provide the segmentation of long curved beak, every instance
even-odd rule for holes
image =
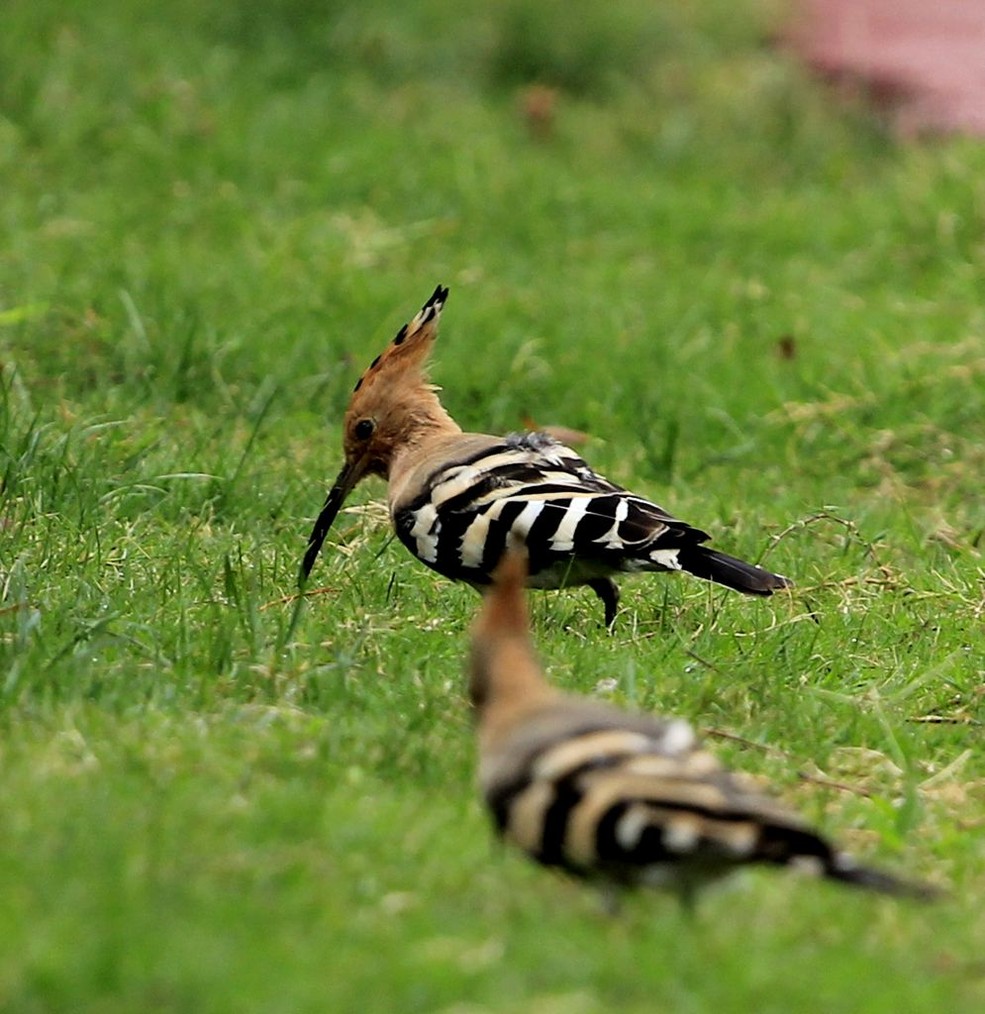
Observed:
[[[347,497],[363,475],[362,461],[357,459],[344,465],[328,494],[323,507],[312,529],[301,565],[299,576],[299,586],[303,587],[328,533]]]

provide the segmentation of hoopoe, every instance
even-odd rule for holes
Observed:
[[[529,556],[528,586],[549,589],[586,584],[604,603],[606,626],[611,626],[618,606],[618,590],[611,575],[644,571],[683,571],[748,594],[767,595],[790,585],[787,579],[702,545],[710,536],[670,515],[666,510],[600,476],[573,450],[544,433],[515,434],[503,437],[463,432],[442,405],[425,371],[448,290],[439,285],[422,309],[371,364],[356,383],[343,423],[344,464],[312,529],[301,568],[301,584],[307,579],[324,539],[350,491],[366,476],[376,475],[388,480],[389,512],[398,537],[415,557],[442,575],[480,587],[486,586],[509,538],[525,543]]]
[[[631,713],[604,703],[560,692],[546,682],[531,644],[524,593],[525,563],[522,552],[509,551],[500,565],[472,630],[469,690],[477,721],[480,788],[499,835],[545,866],[559,867],[579,877],[596,880],[609,888],[651,886],[672,889],[690,906],[697,888],[745,864],[802,867],[831,880],[888,894],[929,898],[937,891],[861,865],[830,844],[793,813],[717,761],[700,743],[687,721]]]

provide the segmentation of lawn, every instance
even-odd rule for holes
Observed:
[[[979,1011],[985,1003],[985,755],[979,746],[985,711],[985,147],[973,141],[930,139],[901,146],[862,102],[837,99],[773,46],[786,9],[776,0],[688,3],[499,0],[470,11],[450,2],[181,0],[155,8],[132,0],[11,0],[0,19],[0,1009],[16,1012],[595,1011]],[[494,846],[477,795],[462,663],[477,596],[418,565],[388,531],[382,483],[362,486],[335,526],[301,602],[296,577],[309,527],[341,462],[340,421],[355,378],[440,282],[451,287],[432,376],[463,427],[492,433],[555,423],[588,433],[583,453],[601,471],[712,533],[717,546],[795,578],[796,592],[761,602],[670,575],[627,580],[615,633],[602,630],[598,603],[587,589],[533,595],[533,630],[551,678],[564,688],[691,719],[729,761],[773,782],[781,796],[863,857],[947,889],[931,907],[872,897],[772,871],[752,872],[707,895],[691,921],[661,894],[638,895],[613,919],[593,894]]]

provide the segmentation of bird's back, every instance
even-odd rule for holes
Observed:
[[[758,861],[782,863],[795,854],[800,861],[813,856],[822,867],[831,864],[832,850],[794,814],[723,766],[698,744],[689,723],[628,713],[591,701],[563,696],[537,713],[529,714],[496,737],[486,737],[481,749],[480,784],[499,832],[543,864],[559,866],[580,876],[601,876],[628,884],[647,883],[685,888],[723,874],[739,864]]]
[[[632,494],[596,473],[576,452],[545,434],[533,433],[501,438],[466,434],[441,446],[441,456],[424,457],[390,502],[397,534],[413,554],[443,575],[484,587],[508,543],[521,542],[529,555],[529,585],[546,589],[578,584],[619,571],[680,569],[675,558],[680,547],[698,545],[709,536],[678,520],[657,505]]]

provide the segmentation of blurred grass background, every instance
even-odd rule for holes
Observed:
[[[491,2],[466,11],[446,0],[246,3],[12,0],[0,29],[0,858],[0,1007],[30,1010],[979,1010],[983,997],[983,707],[983,570],[985,151],[973,140],[897,145],[873,111],[836,100],[773,45],[789,12],[782,3]],[[793,598],[759,603],[670,577],[626,582],[617,632],[605,637],[589,592],[534,597],[535,632],[558,684],[694,719],[728,758],[776,781],[789,800],[861,853],[950,887],[951,901],[921,910],[764,873],[708,897],[693,927],[662,897],[639,898],[619,921],[602,917],[592,895],[494,849],[472,787],[472,744],[460,670],[476,596],[429,573],[391,541],[378,485],[357,495],[314,572],[315,592],[292,627],[296,570],[312,518],[340,461],[339,423],[354,379],[439,282],[451,287],[433,376],[464,427],[492,432],[557,422],[586,430],[595,467],[712,532],[717,544],[796,578]]]

